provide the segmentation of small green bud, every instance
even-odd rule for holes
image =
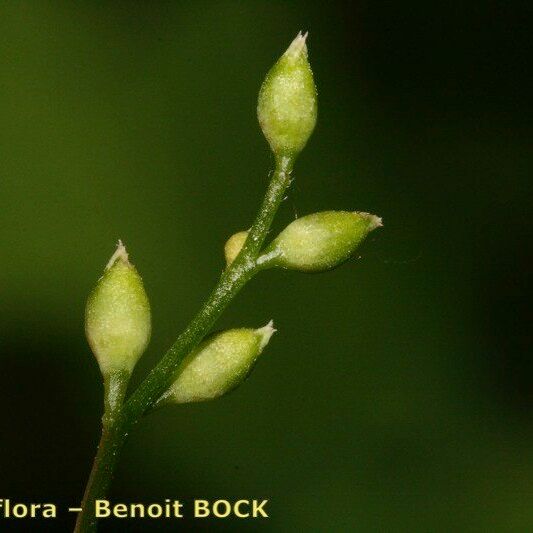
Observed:
[[[146,349],[150,337],[151,327],[150,306],[141,278],[133,265],[129,262],[127,251],[120,240],[117,249],[106,266],[104,273],[87,300],[85,326],[87,339],[104,376],[111,372],[124,371],[131,373],[136,363]]]
[[[260,89],[257,109],[258,119],[263,132],[270,145],[275,155],[295,156],[303,149],[315,126],[317,113],[317,95],[312,72],[307,57],[306,36],[300,32],[285,52],[268,73]]]
[[[204,401],[214,399],[227,393],[242,383],[248,375],[257,359],[275,331],[271,322],[262,328],[256,330],[245,328],[228,330],[210,337],[204,341],[184,359],[177,373],[178,377],[161,399],[159,403],[183,403]]]
[[[242,231],[237,233],[236,233],[229,238],[224,247],[224,251],[227,267],[233,262],[240,252],[248,236],[248,231]]]
[[[263,261],[259,260],[265,266],[278,266],[284,268],[310,272],[319,272],[334,268],[349,258],[363,241],[369,232],[382,225],[381,218],[367,213],[339,211],[325,211],[302,217],[289,224],[269,246],[263,256]]]

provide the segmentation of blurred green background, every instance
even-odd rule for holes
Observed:
[[[269,498],[270,520],[103,522],[102,531],[169,531],[177,528],[244,531],[529,531],[533,530],[533,377],[526,324],[527,244],[531,239],[530,199],[532,124],[526,112],[532,93],[526,58],[531,49],[531,2],[244,2],[1,2],[0,7],[0,288],[0,403],[2,407],[0,498],[78,505],[97,443],[101,408],[101,379],[82,330],[85,300],[120,237],[144,278],[153,308],[153,340],[134,377],[137,383],[198,309],[223,267],[222,246],[229,235],[250,225],[266,185],[271,159],[255,119],[256,94],[265,73],[300,29],[309,30],[310,55],[319,91],[319,123],[298,163],[294,187],[277,220],[277,231],[295,216],[325,209],[355,209],[382,215],[386,227],[372,236],[358,259],[324,275],[266,272],[245,288],[219,323],[220,327],[260,326],[273,317],[279,331],[251,377],[238,391],[220,401],[159,411],[142,422],[127,443],[111,494],[115,501],[150,502],[168,498]],[[69,531],[74,518],[63,510],[57,522],[31,522],[32,530]],[[2,520],[0,529],[16,528]]]

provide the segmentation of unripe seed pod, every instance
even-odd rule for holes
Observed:
[[[248,236],[248,231],[243,231],[236,233],[229,238],[224,247],[224,252],[227,266],[229,266],[239,254]]]
[[[262,328],[256,330],[245,328],[228,330],[212,336],[204,341],[184,359],[177,373],[178,377],[158,403],[183,403],[204,401],[213,399],[223,395],[232,390],[242,383],[248,375],[257,359],[275,331],[271,322]]]
[[[303,149],[315,126],[317,113],[317,96],[312,72],[307,58],[306,35],[299,33],[286,51],[268,73],[260,89],[257,109],[258,119],[263,132],[270,145],[273,152],[278,156],[295,156]]]
[[[117,249],[111,258],[102,276],[87,300],[85,326],[87,339],[104,376],[111,372],[124,371],[131,373],[136,363],[146,349],[150,337],[151,325],[150,306],[141,278],[135,268],[129,261],[125,248],[120,241]]]
[[[382,225],[381,218],[367,213],[339,211],[325,211],[301,217],[289,224],[267,248],[264,255],[264,266],[278,266],[283,268],[311,272],[325,271],[334,268],[349,258],[363,241],[370,231]]]

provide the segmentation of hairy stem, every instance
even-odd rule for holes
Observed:
[[[256,267],[255,261],[263,244],[275,215],[290,182],[291,159],[285,158],[278,161],[262,205],[245,243],[238,256],[224,272],[205,304],[157,365],[133,394],[125,406],[124,415],[129,423],[135,423],[149,407],[153,405],[172,383],[175,377],[175,373],[183,359],[206,335],[227,306],[239,291],[254,276]]]
[[[112,426],[120,415],[123,403],[131,373],[123,370],[108,372],[104,377],[104,413],[102,421],[104,428]]]
[[[168,388],[176,377],[176,372],[184,357],[193,350],[211,329],[216,321],[239,291],[254,275],[258,270],[256,262],[273,220],[290,184],[292,167],[294,158],[289,156],[276,158],[276,166],[270,181],[262,204],[241,251],[237,257],[225,271],[204,305],[171,347],[127,401],[115,415],[109,425],[104,427],[102,437],[89,479],[75,531],[81,533],[96,531],[97,522],[94,516],[95,501],[105,497],[109,488],[119,453],[129,431]]]
[[[89,478],[86,487],[81,506],[82,510],[79,514],[76,523],[75,532],[82,532],[97,531],[97,520],[95,516],[95,500],[105,497],[111,483],[115,466],[121,449],[126,437],[126,433],[122,427],[123,420],[121,416],[122,403],[126,392],[130,375],[127,371],[109,372],[104,377],[104,414],[102,418],[102,434]]]

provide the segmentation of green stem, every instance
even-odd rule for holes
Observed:
[[[175,377],[175,373],[183,359],[206,335],[227,306],[239,291],[253,276],[256,270],[256,259],[267,235],[276,212],[290,183],[290,173],[292,166],[292,158],[282,158],[277,160],[276,168],[270,182],[262,205],[242,250],[230,266],[224,272],[205,304],[157,365],[132,395],[124,407],[124,415],[129,424],[135,424],[146,410],[153,405],[171,384]]]
[[[120,415],[121,410],[131,373],[123,370],[108,372],[104,377],[104,413],[102,421],[103,427],[109,427],[113,425]]]
[[[294,160],[293,156],[283,156],[276,159],[276,166],[269,184],[262,204],[243,247],[238,256],[223,273],[218,283],[201,309],[156,366],[151,371],[114,418],[110,426],[104,429],[102,437],[87,486],[82,506],[82,512],[79,514],[75,533],[85,533],[95,531],[97,526],[94,516],[94,500],[104,498],[111,482],[118,455],[130,429],[170,386],[182,360],[203,339],[232,300],[240,290],[254,275],[258,270],[256,262],[273,220],[288,188],[291,180],[290,176]]]
[[[82,510],[78,515],[74,532],[84,532],[97,531],[97,520],[95,516],[95,501],[102,498],[106,495],[112,480],[114,469],[121,449],[126,437],[126,433],[123,429],[121,411],[130,376],[128,371],[110,372],[104,376],[104,414],[102,418],[102,433],[100,441],[86,488],[81,506]]]

